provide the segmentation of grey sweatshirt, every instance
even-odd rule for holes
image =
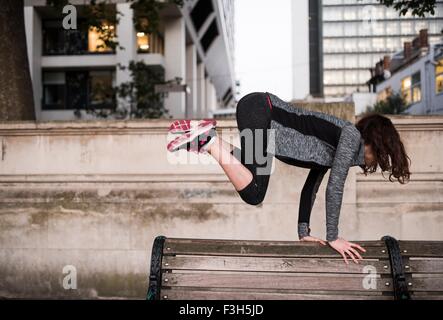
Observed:
[[[364,154],[364,141],[359,131],[353,123],[324,113],[312,111],[291,105],[271,93],[267,93],[272,104],[272,116],[270,128],[274,130],[275,138],[270,140],[267,150],[278,159],[286,163],[311,169],[310,175],[305,183],[304,192],[300,206],[298,233],[300,238],[309,235],[309,217],[319,186],[326,171],[331,169],[326,190],[326,226],[327,232],[326,237],[327,241],[335,241],[338,237],[338,227],[344,187],[350,166],[359,166],[363,168],[365,163]]]

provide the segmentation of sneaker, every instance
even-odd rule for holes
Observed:
[[[195,129],[178,137],[169,143],[167,149],[171,152],[175,152],[181,150],[186,150],[190,152],[207,154],[210,146],[214,143],[217,132],[216,134],[216,128],[208,126],[208,130],[199,129]]]
[[[182,134],[186,133],[190,131],[194,128],[201,127],[205,127],[209,124],[211,124],[214,128],[216,125],[216,120],[212,119],[204,119],[199,121],[197,120],[177,120],[172,123],[169,128],[169,133],[174,134]]]

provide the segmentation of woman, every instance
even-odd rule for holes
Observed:
[[[193,152],[209,154],[218,161],[240,196],[247,203],[253,205],[260,204],[264,199],[271,174],[270,170],[273,156],[287,164],[310,169],[309,173],[301,194],[299,209],[298,232],[300,240],[318,242],[326,246],[325,241],[311,236],[309,227],[310,217],[318,189],[327,170],[331,169],[326,190],[326,223],[327,231],[326,240],[331,247],[341,254],[347,265],[350,257],[356,263],[363,258],[358,251],[366,250],[357,244],[346,241],[338,236],[338,225],[344,187],[349,168],[353,166],[361,166],[365,175],[375,172],[378,166],[384,171],[390,171],[390,182],[392,176],[403,184],[410,178],[408,158],[404,146],[396,129],[389,119],[379,114],[371,114],[363,118],[355,125],[350,122],[325,113],[311,111],[294,106],[267,92],[253,92],[243,97],[238,103],[236,113],[238,128],[240,132],[241,149],[236,148],[216,135],[216,120],[191,121],[187,120],[177,120],[170,126],[170,133],[180,135],[168,144],[168,151],[173,152],[183,149]]]

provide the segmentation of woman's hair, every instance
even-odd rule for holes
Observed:
[[[390,171],[389,180],[393,183],[392,176],[397,179],[402,184],[409,182],[410,176],[409,165],[410,159],[407,155],[399,134],[390,119],[378,113],[372,112],[365,116],[357,122],[356,126],[366,144],[371,146],[375,160],[373,164],[362,166],[365,175],[375,172],[379,165],[383,172]]]

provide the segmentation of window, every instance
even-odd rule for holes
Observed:
[[[418,72],[413,75],[409,77],[403,79],[401,85],[401,90],[407,104],[412,104],[421,101],[421,76],[420,72]]]
[[[391,87],[387,87],[378,94],[377,99],[379,101],[383,101],[388,100],[386,99],[392,95],[392,89]]]
[[[106,46],[101,38],[102,34],[95,28],[90,28],[87,30],[83,30],[80,28],[76,30],[67,30],[63,29],[61,20],[45,20],[43,23],[43,51],[44,55],[74,55],[92,53],[106,53],[111,52],[114,50]],[[115,26],[108,24],[104,24],[104,32],[112,36],[115,31]],[[79,25],[85,21],[79,19]]]
[[[103,24],[103,32],[100,31],[93,27],[89,28],[88,33],[88,52],[91,53],[108,52],[112,52],[112,48],[109,48],[102,39],[105,33],[111,37],[115,36],[115,32],[114,28],[116,28],[112,25],[108,24],[105,24],[107,23]]]
[[[436,94],[438,94],[443,93],[443,60],[442,58],[439,62],[438,66],[436,66]]]
[[[137,40],[137,47],[138,53],[164,54],[164,39],[161,31],[150,33],[143,32],[149,24],[147,17],[138,17],[137,34],[136,32]]]
[[[111,108],[115,105],[113,85],[114,81],[114,72],[110,70],[93,71],[85,70],[83,71],[71,71],[43,72],[43,110],[61,110],[93,108]]]
[[[65,84],[66,82],[64,73],[56,72],[47,72],[43,74],[43,109],[50,110],[59,109],[63,109],[65,104]]]

